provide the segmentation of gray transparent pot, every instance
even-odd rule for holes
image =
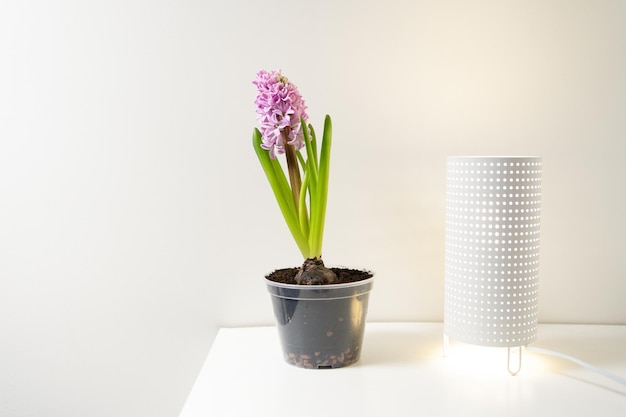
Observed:
[[[270,292],[284,358],[288,363],[298,367],[314,369],[328,369],[344,367],[357,362],[360,358],[370,291],[373,285],[373,276],[360,281],[342,284],[318,285],[298,285],[278,283],[266,278],[267,289]]]

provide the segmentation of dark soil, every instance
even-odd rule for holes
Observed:
[[[336,274],[337,280],[332,283],[337,284],[357,282],[374,276],[371,272],[346,268],[328,268]],[[285,284],[292,284],[296,285],[295,277],[301,268],[293,267],[295,268],[288,268],[278,269],[266,276],[266,278],[272,281]]]

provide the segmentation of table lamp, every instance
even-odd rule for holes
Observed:
[[[521,368],[521,348],[536,340],[537,331],[538,285],[540,229],[541,178],[542,162],[540,157],[449,157],[447,161],[444,309],[444,353],[450,339],[476,345],[508,348],[508,370],[514,376]],[[511,348],[519,348],[517,365],[511,365]]]

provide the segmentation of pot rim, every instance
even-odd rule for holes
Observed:
[[[370,284],[375,278],[373,272],[371,277],[362,280],[351,282],[345,283],[331,284],[313,285],[291,284],[282,283],[270,280],[265,276],[266,284],[268,285],[280,288],[302,290],[302,291],[313,290],[328,289],[326,290],[349,288],[357,286]]]
[[[374,276],[365,279],[353,282],[335,284],[313,285],[288,284],[271,281],[266,276],[265,280],[267,289],[273,297],[295,300],[329,300],[350,298],[364,294],[369,293],[373,286]]]

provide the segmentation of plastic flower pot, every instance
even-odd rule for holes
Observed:
[[[271,295],[275,317],[284,357],[286,362],[297,367],[313,369],[330,369],[348,366],[358,361],[361,353],[369,296],[373,283],[373,276],[369,273],[362,280],[348,283],[324,285],[300,285],[279,283],[271,280],[271,273],[266,279],[267,288]]]

